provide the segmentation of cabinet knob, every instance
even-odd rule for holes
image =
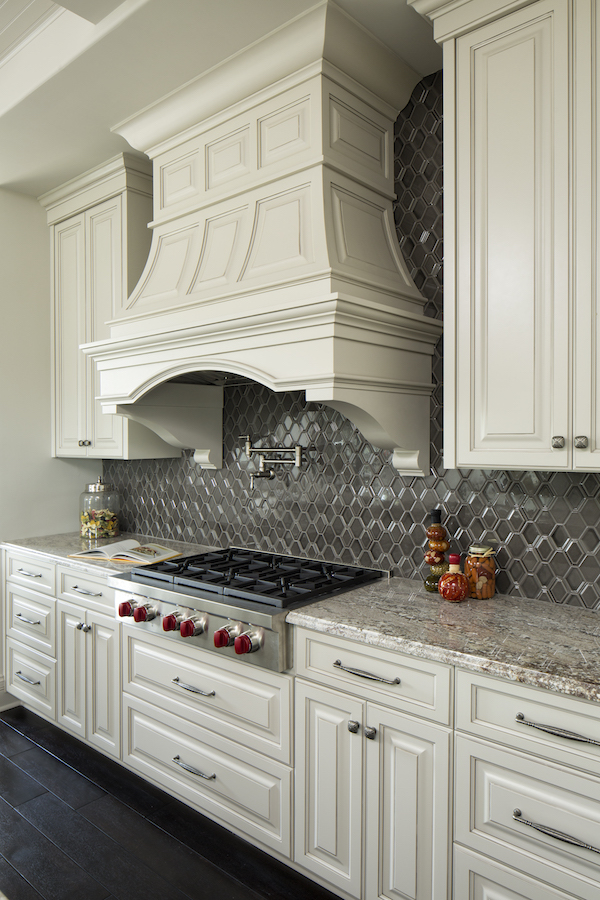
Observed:
[[[81,447],[87,446],[91,446],[91,441],[89,440],[79,440],[77,444]]]
[[[368,726],[366,726],[364,730],[365,737],[370,740],[374,740],[376,735],[376,728]]]
[[[565,440],[564,436],[552,436],[551,443],[552,449],[561,449],[565,447]]]
[[[85,633],[87,633],[91,631],[92,630],[92,626],[90,625],[83,625],[82,630]]]
[[[589,446],[589,441],[587,436],[576,436],[574,439],[574,445],[576,449],[585,449]]]
[[[354,720],[349,720],[348,723],[348,731],[352,733],[358,733],[360,727],[360,723],[358,721]]]

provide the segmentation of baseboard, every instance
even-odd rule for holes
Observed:
[[[4,676],[0,676],[0,712],[13,707],[20,705],[21,701],[5,691],[6,684]]]

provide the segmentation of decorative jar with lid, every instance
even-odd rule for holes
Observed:
[[[495,572],[496,568],[493,547],[474,543],[469,549],[468,555],[465,560],[464,571],[469,584],[469,597],[479,599],[487,599],[493,597],[495,590]]]
[[[111,485],[103,483],[100,477],[96,483],[88,484],[86,490],[80,494],[80,531],[81,537],[91,541],[103,538],[112,538],[119,535],[119,516],[121,505],[119,492]]]
[[[446,600],[453,602],[462,601],[468,597],[468,582],[466,577],[460,570],[460,554],[449,554],[449,570],[440,577],[438,588],[440,595]]]

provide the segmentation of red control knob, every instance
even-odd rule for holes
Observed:
[[[134,621],[137,623],[141,622],[145,622],[147,620],[148,616],[147,608],[145,606],[141,606],[135,608],[133,612]]]
[[[195,617],[191,617],[181,622],[180,627],[180,633],[182,637],[192,637],[203,633],[206,629],[207,621],[206,617],[201,618],[196,616]]]
[[[250,636],[246,633],[245,633],[235,638],[234,649],[236,654],[241,655],[251,652],[254,648]]]
[[[119,604],[118,609],[118,613],[120,617],[129,617],[133,615],[133,609],[132,605],[130,601],[124,601]]]
[[[174,614],[170,614],[163,617],[162,624],[163,630],[167,632],[177,630],[179,624],[177,616]]]
[[[231,641],[230,635],[228,631],[224,628],[214,631],[214,646],[217,648],[221,648],[229,646]]]

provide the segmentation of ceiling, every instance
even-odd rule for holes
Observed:
[[[37,196],[121,152],[132,150],[124,139],[110,130],[113,126],[216,65],[315,5],[315,0],[101,0],[63,0],[60,4],[47,0],[0,0],[0,186]],[[431,27],[403,0],[337,0],[338,4],[423,76],[441,68],[441,51],[433,41]]]

